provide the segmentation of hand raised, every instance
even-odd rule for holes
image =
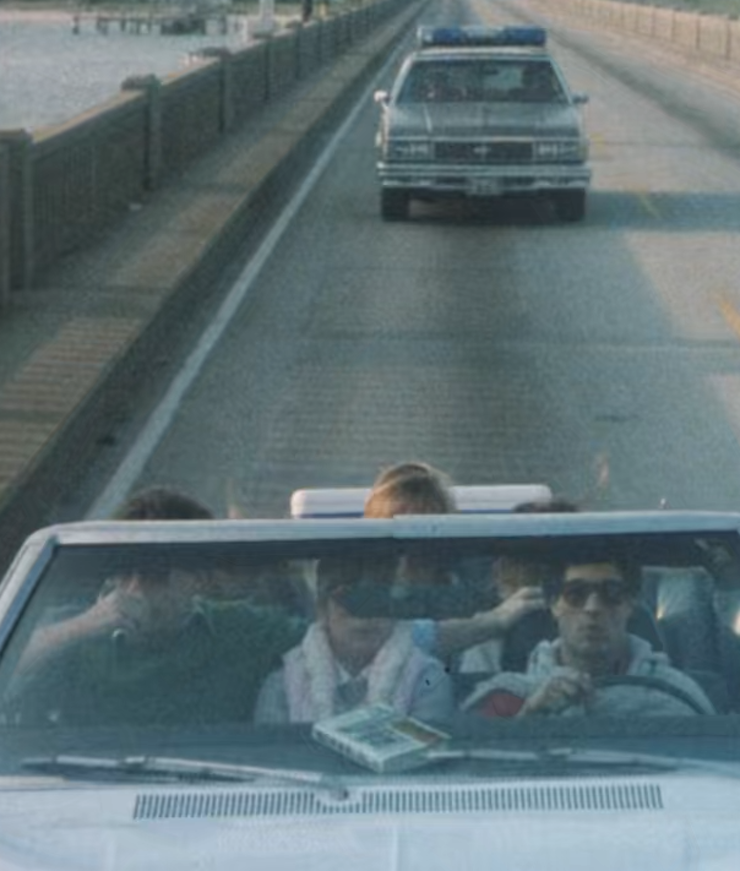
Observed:
[[[540,587],[531,586],[521,588],[508,597],[491,612],[495,619],[502,635],[512,626],[525,615],[546,607],[545,597]]]
[[[121,586],[116,586],[113,590],[100,598],[91,608],[78,618],[86,635],[104,635],[121,629],[128,634],[137,634],[147,623],[149,609],[143,596],[128,591]]]

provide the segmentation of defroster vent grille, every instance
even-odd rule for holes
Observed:
[[[134,820],[199,819],[203,818],[364,816],[383,814],[462,814],[466,813],[655,811],[664,808],[660,785],[650,783],[594,784],[499,786],[426,786],[359,788],[345,799],[332,798],[324,792],[286,789],[207,791],[144,793],[136,797]]]

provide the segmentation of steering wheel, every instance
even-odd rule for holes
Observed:
[[[685,690],[661,678],[649,676],[627,675],[620,676],[610,676],[594,679],[594,686],[596,690],[616,686],[638,687],[657,691],[670,696],[686,705],[695,713],[705,716],[708,712],[698,700]]]

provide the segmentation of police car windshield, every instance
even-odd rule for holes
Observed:
[[[421,57],[411,67],[398,95],[397,103],[436,103],[459,102],[493,103],[504,102],[527,103],[546,103],[566,100],[565,93],[550,61],[514,58],[487,58],[482,56],[469,58],[449,57],[434,59]]]

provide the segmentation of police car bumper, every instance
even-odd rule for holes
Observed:
[[[405,164],[401,166],[381,162],[377,164],[378,175],[382,187],[390,189],[401,189],[422,195],[491,196],[541,194],[552,191],[575,190],[587,190],[591,179],[591,169],[585,164],[534,167],[530,165],[509,167],[502,169],[467,172],[458,167],[438,165]]]

